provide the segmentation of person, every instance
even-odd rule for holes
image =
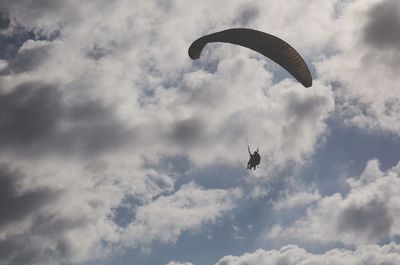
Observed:
[[[255,171],[257,165],[261,164],[260,163],[260,158],[259,151],[258,147],[257,149],[252,155],[249,147],[248,145],[248,150],[250,157],[250,158],[247,165],[247,169],[252,169],[252,167]]]

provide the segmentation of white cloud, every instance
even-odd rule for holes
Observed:
[[[180,262],[172,261],[167,264],[165,265],[194,265],[192,263],[188,262],[182,262],[184,263]]]
[[[215,265],[278,265],[282,264],[289,265],[329,265],[333,264],[354,265],[364,264],[367,265],[376,265],[381,264],[394,265],[400,263],[400,247],[394,243],[389,243],[391,244],[381,246],[375,245],[367,245],[360,247],[353,251],[344,249],[334,249],[322,254],[313,254],[300,247],[293,245],[284,246],[279,250],[270,250],[268,251],[260,249],[252,253],[246,253],[241,256],[226,256],[222,258]]]
[[[130,2],[122,1],[113,4],[97,3],[85,3],[72,19],[68,12],[61,15],[61,11],[78,9],[75,3],[41,1],[35,4],[29,0],[18,5],[12,2],[5,2],[11,13],[23,26],[41,28],[53,21],[62,37],[47,47],[45,59],[36,68],[18,75],[10,75],[4,81],[5,89],[11,90],[17,85],[36,80],[56,83],[68,102],[91,100],[99,101],[106,106],[113,106],[112,110],[126,125],[137,152],[154,146],[163,153],[185,153],[196,163],[210,163],[216,160],[226,160],[237,163],[243,159],[240,151],[243,145],[232,145],[232,141],[243,137],[243,130],[237,120],[240,114],[247,120],[249,135],[254,144],[263,143],[266,135],[272,139],[260,150],[265,154],[274,154],[270,161],[280,165],[289,160],[301,161],[304,155],[309,155],[317,138],[324,132],[324,120],[333,107],[332,95],[328,89],[317,82],[314,89],[304,90],[290,82],[279,85],[268,95],[264,94],[271,82],[271,73],[263,68],[264,59],[250,59],[248,50],[231,47],[216,48],[202,62],[220,60],[215,73],[207,73],[192,66],[186,52],[188,44],[200,34],[199,27],[210,27],[214,19],[222,24],[244,14],[239,12],[243,5],[242,1],[235,2],[225,17],[206,4],[185,6],[173,1],[166,6],[151,2],[140,2],[129,12],[125,6]],[[310,108],[304,115],[286,120],[292,113],[291,104]],[[198,126],[186,133],[189,146],[181,138],[184,122]],[[209,20],[203,21],[201,25],[194,24],[194,16],[207,12]],[[186,17],[190,17],[181,32],[174,30]],[[19,11],[33,9],[23,16],[18,12],[13,12],[17,6]],[[107,9],[107,20],[98,11]],[[253,125],[253,120],[263,120],[263,124]],[[41,16],[33,16],[37,12],[41,12]],[[295,129],[299,134],[290,134]],[[227,152],[235,155],[226,157]]]
[[[305,89],[295,82],[276,65],[247,50],[229,45],[209,45],[199,62],[192,62],[187,55],[187,48],[193,40],[203,34],[233,26],[248,26],[279,35],[300,50],[310,64],[329,48],[333,36],[329,29],[335,12],[335,2],[313,0],[307,6],[291,0],[275,2],[245,1],[241,0],[189,2],[175,1],[98,1],[94,2],[37,0],[13,1],[5,0],[0,6],[9,12],[12,22],[6,37],[15,36],[15,52],[0,63],[0,110],[8,115],[0,117],[0,161],[21,176],[11,200],[48,190],[58,193],[55,199],[43,199],[30,214],[14,217],[13,223],[0,227],[0,251],[10,264],[19,264],[17,258],[31,254],[35,257],[25,263],[39,264],[51,257],[55,264],[63,262],[78,262],[107,254],[107,246],[120,243],[130,246],[148,247],[153,242],[174,243],[183,231],[196,231],[206,224],[211,224],[235,207],[233,203],[239,195],[237,190],[205,190],[193,184],[184,186],[173,194],[176,180],[181,177],[178,172],[167,172],[158,165],[164,157],[180,155],[187,157],[195,168],[217,163],[231,166],[246,165],[245,135],[247,131],[252,147],[260,147],[263,167],[254,174],[263,177],[274,170],[284,168],[290,163],[300,164],[313,154],[316,142],[326,131],[325,120],[334,107],[333,95],[330,87],[316,79],[312,88]],[[117,224],[115,211],[119,206],[136,212],[124,229]],[[267,195],[267,190],[255,187],[253,197],[258,198]],[[5,245],[12,246],[12,251],[6,251]],[[31,239],[36,244],[27,244]]]
[[[235,201],[242,196],[239,189],[227,190],[205,190],[194,184],[191,183],[184,186],[174,194],[169,196],[161,197],[151,203],[138,208],[136,214],[135,221],[129,224],[123,234],[123,240],[127,246],[134,247],[140,246],[146,248],[155,240],[163,242],[175,242],[183,231],[190,231],[198,229],[205,223],[214,222],[226,212],[235,207]]]
[[[347,245],[358,245],[368,243],[378,243],[384,240],[390,240],[394,237],[400,234],[400,224],[396,218],[400,213],[400,192],[399,187],[400,181],[399,170],[399,166],[393,168],[385,172],[380,172],[377,160],[372,160],[367,165],[362,175],[357,179],[349,179],[350,192],[344,196],[337,193],[330,196],[326,196],[321,198],[316,205],[308,208],[305,217],[299,219],[292,225],[269,234],[270,237],[296,238],[305,241],[317,242],[321,243],[340,242]]]
[[[297,207],[303,207],[315,202],[319,201],[321,197],[318,193],[297,192],[297,193],[287,195],[286,197],[278,201],[273,205],[274,209],[279,210],[291,209]]]
[[[400,6],[398,1],[367,0],[369,1],[349,1],[343,5],[338,19],[332,26],[334,34],[332,45],[335,53],[322,59],[316,65],[320,78],[326,82],[330,82],[336,87],[335,91],[338,115],[349,124],[358,126],[365,129],[384,130],[395,134],[399,132],[400,105],[397,99],[399,94],[398,86],[399,80],[397,73],[399,69],[400,59],[399,40],[397,34],[400,24],[398,18],[400,14]]]

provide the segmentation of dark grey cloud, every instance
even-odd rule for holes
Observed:
[[[396,0],[386,0],[382,1],[371,8],[368,14],[368,22],[364,30],[364,38],[365,42],[373,47],[381,49],[386,49],[391,48],[396,49],[400,49],[400,2]]]
[[[385,115],[390,116],[397,116],[400,112],[400,99],[398,98],[389,98],[391,99],[387,99],[384,104],[385,111]]]
[[[16,54],[13,58],[9,60],[7,67],[0,71],[0,75],[6,75],[16,73],[20,73],[29,71],[33,70],[41,65],[44,61],[48,53],[47,46],[42,46],[36,48],[24,50]]]
[[[373,199],[368,203],[364,205],[352,205],[342,211],[339,215],[337,226],[338,232],[348,232],[356,234],[360,237],[365,238],[371,240],[377,240],[389,238],[393,221],[386,206],[386,202],[378,201],[377,199]]]
[[[65,117],[60,117],[71,123],[71,127],[63,132],[54,135],[54,145],[61,150],[74,153],[77,151],[85,155],[94,155],[118,148],[126,144],[133,143],[135,139],[134,132],[128,129],[118,118],[114,116],[114,109],[110,107],[107,107],[96,101],[84,101],[84,102],[65,108]]]
[[[287,104],[288,106],[288,116],[300,122],[311,117],[315,116],[320,114],[320,110],[327,104],[327,98],[323,96],[315,96],[306,98],[302,98],[297,94],[292,94]]]
[[[59,118],[62,114],[61,99],[61,94],[54,86],[37,83],[26,83],[19,86],[9,93],[0,94],[0,146],[7,146],[24,148],[33,144],[37,145],[44,142],[54,131]]]
[[[52,235],[51,233],[37,233],[34,231],[29,231],[8,237],[5,239],[0,240],[0,263],[10,265],[41,264],[62,264],[63,261],[67,260],[72,254],[72,245],[65,237],[65,233],[69,230],[58,230],[56,235]],[[35,225],[40,225],[42,229],[51,228],[51,224],[52,220],[51,219],[44,223],[35,223]],[[46,239],[47,243],[37,239]]]
[[[237,24],[241,26],[247,26],[250,24],[259,17],[259,7],[254,5],[243,5],[239,7],[238,12],[237,18],[235,22],[232,24]]]
[[[41,59],[40,54],[44,55],[45,51],[43,47],[34,49],[30,51],[24,51],[20,54],[17,53],[21,47],[25,42],[29,40],[42,41],[42,40],[53,41],[61,36],[61,32],[57,30],[49,32],[45,32],[37,30],[29,30],[19,25],[12,26],[10,30],[1,31],[1,23],[6,23],[5,21],[1,22],[1,12],[0,15],[0,59],[9,60],[14,66],[23,66],[24,62],[29,66],[25,66],[26,70],[30,70],[32,65],[36,63],[37,65],[37,60]],[[28,61],[33,58],[35,60]],[[23,71],[22,69],[16,73]]]
[[[59,210],[55,209],[54,205],[60,202],[65,194],[65,190],[61,189],[57,190],[43,187],[31,187],[22,189],[20,184],[25,179],[33,177],[22,173],[5,165],[0,165],[0,231],[2,234],[0,241],[0,264],[18,265],[29,264],[61,264],[63,260],[67,260],[71,257],[75,255],[74,250],[75,242],[67,236],[69,232],[84,227],[91,222],[90,216],[79,213],[71,216],[63,216],[59,214]],[[26,223],[30,225],[17,225]]]
[[[10,26],[11,20],[8,13],[4,12],[1,12],[0,10],[0,30],[6,29]]]
[[[58,0],[52,1],[54,0],[21,0],[17,2],[12,0],[4,0],[0,6],[3,8],[5,8],[16,5],[22,6],[24,5],[33,8],[44,8],[53,7],[53,8],[61,5],[63,1]]]
[[[107,55],[111,52],[109,48],[105,48],[95,45],[95,46],[90,49],[89,48],[86,52],[86,55],[90,58],[96,60],[96,61],[99,60]]]
[[[93,100],[84,100],[67,105],[63,99],[63,94],[59,88],[52,84],[38,83],[24,83],[8,93],[0,94],[0,145],[3,151],[11,151],[27,155],[40,156],[49,152],[60,154],[80,153],[87,155],[94,155],[113,148],[118,147],[132,139],[124,124],[114,117],[113,109]],[[61,127],[62,123],[69,123],[67,127]]]
[[[7,60],[12,58],[17,54],[18,50],[26,41],[30,39],[34,39],[34,34],[33,32],[24,30],[20,28],[17,28],[13,30],[12,34],[3,32],[0,32],[0,59],[5,59]]]
[[[293,141],[297,139],[297,135],[303,132],[306,126],[313,126],[313,121],[318,120],[318,116],[322,113],[323,109],[328,105],[329,98],[323,96],[317,95],[311,97],[303,98],[299,95],[294,93],[288,97],[286,118],[287,118],[289,122],[287,126],[283,129],[284,136],[287,140],[285,144],[287,146],[292,146],[296,144]]]
[[[18,265],[29,264],[63,264],[76,254],[76,244],[75,239],[70,237],[69,233],[83,228],[90,223],[89,219],[78,215],[74,215],[69,217],[59,215],[55,213],[48,213],[43,211],[39,211],[39,207],[31,215],[23,218],[32,222],[32,226],[24,231],[20,231],[15,234],[10,234],[0,240],[0,264]],[[50,204],[50,200],[46,202]]]
[[[39,209],[40,207],[56,197],[56,193],[48,189],[37,189],[30,191],[22,192],[18,190],[18,181],[20,181],[22,177],[19,172],[10,170],[9,168],[4,165],[0,165],[0,230],[6,225],[20,220],[28,216]]]
[[[54,262],[54,258],[50,257],[50,249],[44,249],[41,251],[33,244],[28,236],[24,235],[25,236],[17,236],[12,239],[4,240],[0,240],[0,252],[1,260],[2,264],[13,265],[38,264],[41,262],[46,262],[46,261],[42,255],[46,255],[47,261],[48,262]]]
[[[197,118],[190,118],[185,120],[177,122],[173,125],[173,127],[171,135],[172,139],[178,143],[184,145],[189,145],[198,143],[203,133],[205,124],[203,121]]]
[[[46,188],[34,188],[24,191],[19,186],[21,180],[26,177],[21,174],[18,170],[11,169],[4,165],[0,165],[0,230],[4,235],[0,241],[0,264],[35,264],[49,260],[54,256],[55,250],[48,246],[47,248],[40,244],[35,243],[32,231],[19,232],[19,234],[7,233],[9,227],[24,221],[31,220],[34,224],[32,228],[46,230],[45,234],[50,234],[48,230],[42,228],[45,223],[52,223],[49,218],[42,219],[43,223],[37,218],[40,214],[42,208],[56,201],[61,193],[57,191]],[[58,246],[54,247],[57,251]]]
[[[18,9],[23,10],[29,10],[30,12],[29,16],[30,15],[37,14],[45,12],[53,11],[57,9],[59,9],[64,6],[64,1],[60,0],[21,0],[17,1],[9,0],[3,0],[0,4],[0,8],[9,12],[11,16],[12,16],[14,12],[18,13]]]

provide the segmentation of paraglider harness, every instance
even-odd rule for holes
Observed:
[[[253,153],[255,154],[251,154],[251,152],[249,147],[248,145],[248,150],[250,157],[249,161],[247,165],[247,169],[252,169],[253,167],[255,171],[256,167],[256,166],[260,164],[260,156],[258,152],[259,151],[257,147],[257,150]]]

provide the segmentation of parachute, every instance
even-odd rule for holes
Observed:
[[[278,37],[256,30],[244,28],[234,28],[206,35],[194,41],[189,48],[188,51],[190,58],[194,59],[198,59],[203,49],[208,43],[217,42],[229,43],[239,45],[250,49],[260,53],[267,57],[278,64],[286,70],[302,84],[303,86],[308,87],[312,86],[312,78],[309,69],[301,56],[293,47]]]

